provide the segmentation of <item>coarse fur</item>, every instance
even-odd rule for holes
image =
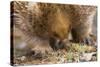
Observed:
[[[71,31],[72,37],[74,42],[90,44],[92,40],[90,36],[92,28],[93,20],[94,16],[96,12],[96,6],[82,5],[75,5],[67,4],[45,3],[35,3],[29,2],[23,1],[25,2],[19,1],[14,1],[12,2],[11,3],[11,14],[15,27],[19,28],[25,35],[27,37],[26,40],[30,45],[31,42],[31,50],[37,51],[41,53],[43,53],[47,52],[52,51],[52,49],[56,50],[57,49],[63,48],[66,46],[61,43],[65,43],[66,39],[68,40],[68,36]]]

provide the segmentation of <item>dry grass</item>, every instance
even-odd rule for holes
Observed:
[[[27,56],[23,55],[15,57],[14,60],[15,65],[22,65],[35,64],[35,65],[40,64],[52,64],[65,63],[80,62],[92,61],[96,61],[97,59],[97,51],[96,47],[86,45],[82,45],[77,43],[71,43],[71,44],[68,48],[68,50],[62,50],[64,49],[56,51],[55,51],[45,55],[44,57],[40,58],[35,58],[32,56]]]

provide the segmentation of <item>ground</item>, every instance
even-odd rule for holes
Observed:
[[[92,46],[84,45],[82,45],[78,43],[71,43],[67,50],[62,50],[64,49],[56,51],[55,51],[48,54],[42,57],[38,57],[36,58],[35,56],[35,58],[31,55],[24,55],[24,54],[23,50],[16,50],[16,53],[14,57],[14,65],[28,65],[32,64],[36,65],[41,64],[57,64],[61,63],[59,64],[63,63],[67,63],[80,62],[96,61],[97,61],[97,48]]]

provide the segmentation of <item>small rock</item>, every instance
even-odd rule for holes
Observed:
[[[91,52],[93,53],[83,53],[80,57],[80,61],[90,61],[91,60],[93,55],[97,53],[95,52]]]
[[[22,61],[23,61],[27,58],[24,56],[23,56],[19,59]]]

